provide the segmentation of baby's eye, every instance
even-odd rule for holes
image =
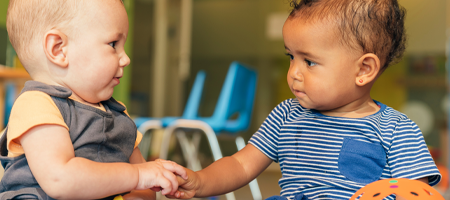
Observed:
[[[309,60],[305,59],[305,63],[306,62],[308,66],[314,66],[318,64]]]
[[[289,56],[290,60],[293,60],[294,58],[292,54],[286,53],[284,54],[287,56]]]
[[[115,48],[117,41],[113,41],[115,42],[110,42],[109,45],[114,48]]]

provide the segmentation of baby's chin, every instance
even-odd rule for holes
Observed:
[[[299,100],[298,102],[299,102],[302,107],[308,109],[315,110],[315,107],[310,105],[310,104],[305,103]]]
[[[322,106],[316,104],[311,102],[307,102],[303,100],[297,98],[297,99],[299,102],[299,103],[303,108],[308,109],[320,111],[326,111],[327,109],[326,107]]]
[[[112,96],[113,95],[104,95],[100,96],[96,96],[93,98],[85,98],[84,100],[86,103],[95,105],[100,103],[101,102],[109,100]]]
[[[309,109],[315,109],[315,106],[314,106],[309,103],[308,103],[301,99],[297,98],[297,101],[298,99],[300,105],[304,108]]]
[[[95,102],[99,103],[100,102],[109,100],[112,96],[113,95],[113,91],[109,92],[108,90],[108,92],[104,92],[96,94],[94,97],[96,99],[92,99],[93,101],[91,102]]]

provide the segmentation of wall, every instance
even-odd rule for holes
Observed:
[[[0,64],[5,65],[6,63],[6,52],[7,40],[6,21],[6,16],[9,0],[4,0],[0,1]]]
[[[405,7],[407,11],[406,24],[407,31],[409,38],[407,50],[408,53],[445,53],[446,29],[446,14],[447,0],[433,0],[429,1],[411,0],[399,0],[400,4]]]
[[[6,24],[6,16],[9,0],[3,0],[1,1],[0,2],[0,26],[4,27]]]

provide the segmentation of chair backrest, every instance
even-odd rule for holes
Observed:
[[[200,103],[202,96],[204,85],[206,75],[205,71],[201,70],[200,70],[197,74],[193,85],[189,96],[184,110],[182,116],[183,119],[194,119],[198,117],[198,112]]]
[[[224,125],[222,132],[223,131],[233,133],[246,130],[249,126],[253,109],[255,95],[256,91],[257,75],[256,71],[245,66],[236,61],[231,63],[217,103],[212,117],[216,122]],[[230,118],[237,115],[237,119],[232,119]]]
[[[189,96],[183,113],[181,117],[180,116],[174,117],[153,118],[151,117],[139,117],[134,119],[135,124],[138,128],[146,122],[150,120],[158,120],[161,122],[161,126],[164,127],[168,126],[171,123],[176,120],[180,118],[189,119],[195,119],[198,115],[198,110],[200,103],[200,102],[202,95],[205,78],[206,76],[205,71],[201,70],[197,73],[197,74]]]
[[[4,103],[5,103],[4,112],[4,126],[6,126],[7,125],[9,121],[9,117],[11,112],[12,107],[17,96],[16,91],[17,90],[16,87],[17,87],[15,83],[11,82],[10,82],[8,83],[7,83],[5,87],[6,87]]]

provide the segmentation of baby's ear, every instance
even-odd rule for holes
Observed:
[[[67,49],[68,51],[68,40],[66,35],[60,31],[58,30],[52,29],[45,34],[44,39],[44,50],[48,60],[55,64],[56,65],[64,68],[68,66]]]
[[[358,61],[359,72],[358,73],[356,77],[355,82],[358,86],[363,86],[375,80],[380,70],[380,62],[379,57],[372,53],[368,53],[361,56],[361,57]]]

